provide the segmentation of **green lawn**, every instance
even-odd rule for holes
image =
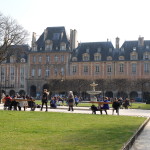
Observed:
[[[140,117],[118,116],[101,115],[83,114],[64,113],[42,112],[6,111],[0,111],[0,129],[1,133],[0,138],[0,149],[3,150],[64,150],[119,150],[123,145],[133,134],[136,130],[143,122],[147,118]]]

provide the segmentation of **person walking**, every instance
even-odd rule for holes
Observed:
[[[46,113],[48,110],[48,106],[47,105],[48,101],[48,97],[49,93],[47,90],[48,89],[44,89],[42,96],[42,101],[41,112],[43,108],[44,103],[46,107]]]
[[[75,110],[73,109],[74,103],[74,96],[72,91],[69,91],[68,98],[68,107],[69,105],[68,111],[72,110],[73,111]]]

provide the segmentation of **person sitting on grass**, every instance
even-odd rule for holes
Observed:
[[[57,108],[56,101],[57,100],[56,97],[52,97],[52,99],[50,101],[50,108]]]
[[[130,107],[129,99],[127,97],[123,103],[123,107],[126,109],[128,109],[129,105]]]
[[[74,99],[75,101],[75,105],[77,106],[79,102],[79,99],[76,94]]]

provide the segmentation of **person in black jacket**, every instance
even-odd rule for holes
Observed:
[[[113,111],[112,114],[113,116],[115,110],[116,112],[119,116],[119,112],[120,104],[117,98],[115,98],[112,105],[113,110],[111,111]]]
[[[46,111],[48,111],[48,106],[47,105],[48,101],[48,97],[49,93],[47,90],[48,89],[44,89],[42,96],[42,101],[41,112],[43,108],[44,103],[46,106]]]

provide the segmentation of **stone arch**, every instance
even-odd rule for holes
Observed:
[[[10,90],[9,95],[11,96],[15,96],[15,91],[14,90]]]
[[[43,89],[47,89],[49,92],[50,89],[49,84],[44,84],[43,87]]]
[[[111,91],[106,91],[105,96],[108,97],[112,98],[113,96],[113,92]]]
[[[36,86],[34,85],[33,84],[30,88],[30,96],[32,97],[36,97]]]
[[[20,90],[19,93],[20,96],[25,96],[26,92],[24,90]]]
[[[143,101],[145,101],[150,100],[150,92],[143,92]]]
[[[117,96],[118,98],[121,97],[124,99],[128,97],[127,93],[123,91],[121,91],[117,93]]]
[[[134,99],[138,97],[138,93],[136,91],[132,91],[131,93],[130,91],[130,99]]]

